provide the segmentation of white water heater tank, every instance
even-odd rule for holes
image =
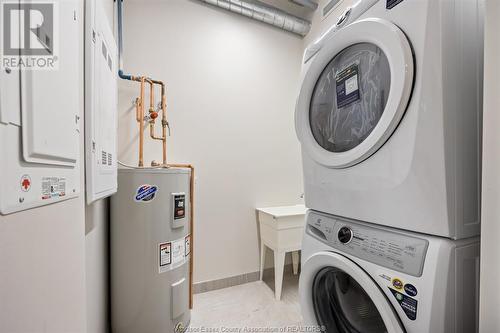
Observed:
[[[127,168],[118,170],[118,192],[111,198],[111,301],[112,333],[134,333],[183,332],[190,322],[189,298],[190,222],[190,171],[186,169],[146,168]]]

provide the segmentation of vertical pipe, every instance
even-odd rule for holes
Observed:
[[[144,164],[144,157],[143,159],[144,153],[144,108],[145,86],[145,77],[141,77],[140,82],[141,82],[140,95],[140,106],[139,133],[139,161],[138,166],[143,168]]]
[[[140,97],[137,97],[135,101],[136,111],[136,121],[139,122],[140,120],[140,112],[141,102]]]
[[[122,1],[124,0],[117,0],[117,9],[118,29],[118,47],[119,65],[119,69],[122,73],[123,67],[123,61],[122,57],[123,51],[123,16]]]
[[[123,69],[123,56],[122,58],[123,50],[123,14],[122,1],[124,0],[117,0],[118,24],[118,43],[119,69],[118,74],[121,79],[129,80],[133,80],[135,78],[134,77],[128,74],[124,74]]]
[[[161,100],[162,118],[161,122],[162,128],[162,136],[158,138],[155,134],[154,125],[155,121],[153,118],[150,122],[150,135],[152,139],[157,140],[162,140],[162,145],[163,161],[162,165],[167,166],[167,130],[168,122],[167,118],[166,101],[166,88],[165,84],[161,81],[151,80],[155,84],[161,85]]]
[[[148,84],[149,82],[150,88],[150,97],[149,95],[150,103],[149,112],[150,114],[154,112],[154,84],[152,80],[148,79],[147,80]]]
[[[161,82],[162,98],[162,136],[163,140],[162,144],[163,158],[163,165],[167,165],[167,131],[166,127],[168,126],[167,116],[166,103],[166,93],[165,84]]]
[[[191,237],[190,248],[190,252],[189,275],[190,280],[189,289],[189,308],[192,309],[193,307],[193,282],[194,260],[194,188],[195,174],[195,170],[193,166],[189,165],[190,170],[191,168],[190,189],[190,201],[191,206],[190,213],[190,231]]]

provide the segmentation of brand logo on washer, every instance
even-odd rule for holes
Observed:
[[[155,185],[144,184],[139,187],[136,192],[135,199],[136,202],[148,202],[153,200],[159,188]]]
[[[393,287],[399,290],[403,289],[403,283],[400,279],[396,278],[395,277],[392,281],[392,285],[395,286]]]

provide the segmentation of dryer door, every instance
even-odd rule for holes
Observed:
[[[381,19],[365,19],[354,23],[338,31],[330,37],[312,61],[304,77],[296,108],[296,130],[303,149],[317,162],[328,167],[337,168],[345,168],[361,162],[378,150],[387,140],[400,122],[409,101],[413,84],[414,66],[411,47],[404,33],[396,25]]]
[[[306,324],[323,326],[326,333],[356,333],[360,332],[381,333],[399,333],[405,332],[396,313],[384,294],[371,278],[358,266],[354,262],[339,254],[331,252],[321,252],[312,256],[303,264],[299,288],[302,313]]]

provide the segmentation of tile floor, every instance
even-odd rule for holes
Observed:
[[[274,286],[273,279],[265,279],[265,282],[259,281],[194,295],[194,307],[190,327],[192,332],[210,331],[215,332],[236,332],[244,328],[278,328],[301,325],[302,320],[298,298],[298,277],[290,274],[284,277],[282,300],[277,302],[274,297],[274,291],[270,288]]]

